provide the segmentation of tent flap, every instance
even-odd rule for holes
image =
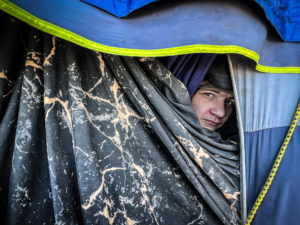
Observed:
[[[299,74],[295,75],[289,74],[267,74],[259,73],[253,69],[250,62],[244,58],[232,56],[232,62],[238,94],[244,131],[247,193],[247,208],[249,213],[253,205],[265,183],[291,123],[299,100],[300,92],[300,78]],[[294,132],[275,177],[251,224],[273,224],[277,225],[286,224],[297,225],[300,218],[299,215],[299,203],[298,192],[300,184],[299,174],[300,168],[298,161],[299,157],[300,135],[300,121],[299,121]]]
[[[164,65],[154,58],[141,58],[123,57],[105,54],[89,50],[41,32],[1,12],[0,61],[0,172],[0,216],[1,224],[180,224],[240,224],[239,177],[239,153],[237,145],[231,144],[222,140],[219,134],[200,127],[199,120],[191,105],[188,92],[184,85],[172,75]]]

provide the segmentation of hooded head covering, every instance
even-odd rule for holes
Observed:
[[[188,54],[186,55],[182,55],[165,57],[161,57],[160,60],[172,73],[176,77],[187,87],[190,96],[193,96],[196,91],[199,87],[200,84],[203,80],[208,70],[215,58],[217,54]]]
[[[232,87],[230,75],[229,68],[226,55],[206,54],[191,54],[187,55],[183,55],[164,57],[160,58],[161,61],[173,74],[176,77],[185,84],[191,97],[193,96],[196,91],[200,88],[208,88],[208,86],[211,91],[213,88],[219,91],[225,91],[232,92]],[[236,134],[237,134],[237,124],[235,116],[235,112],[233,112],[227,122],[225,126],[221,127],[218,131],[224,139],[226,139]],[[227,126],[228,123],[231,126]]]
[[[212,64],[208,70],[206,75],[199,88],[203,89],[204,88],[216,89],[222,91],[232,92],[233,91],[232,86],[229,69],[227,61],[226,55],[217,55],[215,59]]]
[[[232,88],[229,70],[226,55],[208,54],[190,54],[186,55],[173,56],[165,57],[161,57],[160,60],[172,73],[176,77],[184,83],[188,90],[190,96],[193,96],[199,87],[199,86],[203,87],[204,84],[210,84],[210,90],[213,86],[224,90],[232,91]]]
[[[206,89],[232,93],[233,91],[229,68],[226,55],[217,55],[215,59],[208,70],[205,76],[198,89]],[[228,120],[227,121],[222,127],[217,130],[218,134],[219,132],[224,140],[229,138],[234,141],[238,142],[238,136],[237,123],[235,113],[235,108],[234,108],[232,113]]]

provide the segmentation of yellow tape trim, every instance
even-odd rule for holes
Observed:
[[[300,114],[300,100],[299,100],[297,108],[291,124],[285,138],[278,154],[276,158],[270,173],[265,184],[262,189],[245,223],[245,225],[250,225],[257,211],[269,189],[278,170],[279,166],[286,151],[288,145],[290,141],[298,122]]]
[[[220,53],[218,54],[234,53],[243,55],[253,60],[257,63],[256,70],[261,72],[274,73],[300,73],[300,67],[274,67],[264,66],[259,64],[259,56],[256,52],[240,46],[230,45],[225,46],[194,44],[196,45],[183,46],[170,48],[149,50],[135,49],[121,48],[108,46],[104,45],[94,42],[74,33],[55,25],[40,19],[36,17],[12,3],[7,0],[0,0],[0,9],[9,14],[34,27],[45,32],[78,45],[89,49],[111,54],[128,56],[145,57],[157,57],[177,55],[183,54],[198,53]]]

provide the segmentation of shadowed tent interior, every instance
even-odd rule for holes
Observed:
[[[133,12],[124,18],[119,18],[82,1],[38,1],[1,0],[0,8],[0,141],[0,223],[5,224],[239,224],[244,222],[262,188],[293,117],[300,95],[300,43],[282,41],[278,34],[283,38],[296,38],[299,24],[285,1],[280,1],[285,7],[276,18],[293,18],[290,30],[284,25],[275,25],[269,10],[263,6],[270,23],[253,9],[261,9],[251,1],[166,1],[156,2],[139,9],[133,4],[122,12]],[[236,113],[241,143],[237,145],[224,140],[218,133],[202,128],[190,102],[190,97],[217,54],[227,54],[236,102]],[[297,194],[300,186],[299,141],[299,121],[272,185],[251,224],[295,225],[299,222],[300,199]],[[195,59],[196,63],[186,64],[189,58]]]

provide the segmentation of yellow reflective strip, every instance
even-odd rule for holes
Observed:
[[[257,63],[256,70],[261,72],[274,73],[300,73],[300,67],[276,67],[264,66]]]
[[[270,173],[265,184],[262,189],[258,197],[255,202],[254,206],[253,206],[249,215],[245,223],[245,225],[250,225],[257,211],[269,189],[272,183],[280,165],[287,148],[298,122],[300,114],[300,100],[299,100],[297,108],[290,126],[282,145],[276,158]]]
[[[230,45],[223,46],[215,45],[206,45],[198,44],[186,46],[182,46],[162,49],[157,49],[149,50],[137,49],[121,48],[104,45],[98,43],[87,39],[81,36],[55,25],[40,19],[29,13],[16,5],[12,3],[7,0],[0,0],[0,8],[7,13],[36,28],[47,33],[68,41],[78,45],[89,49],[106,53],[111,54],[127,56],[144,57],[157,57],[177,55],[185,54],[198,53],[218,53],[216,54],[234,53],[243,55],[253,60],[257,63],[256,70],[261,72],[272,73],[300,73],[300,67],[274,67],[264,66],[259,64],[259,56],[256,52],[240,46]]]

